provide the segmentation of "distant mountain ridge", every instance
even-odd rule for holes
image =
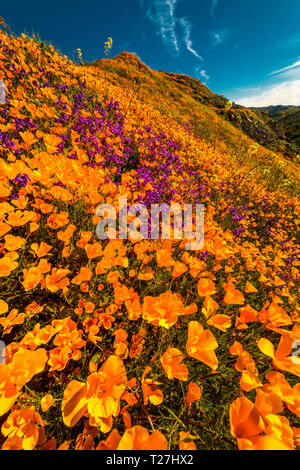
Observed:
[[[261,111],[265,111],[272,115],[276,115],[279,113],[285,112],[288,111],[293,111],[300,110],[300,106],[288,105],[269,105],[271,106],[259,107],[252,107],[250,108],[256,110]]]

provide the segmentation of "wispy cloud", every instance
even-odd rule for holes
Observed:
[[[205,69],[202,69],[198,67],[196,69],[196,75],[199,80],[200,80],[206,85],[210,77],[207,73]]]
[[[300,67],[300,60],[297,61],[290,65],[281,69],[274,71],[268,74],[268,76],[274,75],[281,74],[284,72],[288,71],[288,70]]]
[[[230,29],[229,28],[225,28],[217,31],[213,31],[210,33],[211,41],[212,45],[215,46],[219,45],[225,42],[226,38],[228,37],[230,33]]]
[[[211,8],[210,12],[213,19],[215,19],[215,11],[218,5],[218,0],[212,0]]]
[[[178,42],[176,28],[176,19],[174,15],[174,11],[177,0],[152,0],[149,8],[147,14],[148,18],[159,27],[159,33],[161,36],[163,44],[172,52],[178,55],[179,51],[179,47]]]
[[[192,26],[190,22],[184,18],[181,18],[180,22],[183,28],[184,32],[184,40],[186,48],[189,52],[190,52],[196,57],[201,60],[203,60],[203,59],[193,47],[193,43],[191,39],[191,34]]]
[[[255,92],[249,96],[245,96],[239,99],[233,99],[239,104],[247,107],[251,106],[255,107],[259,107],[273,105],[291,105],[300,106],[300,80],[293,80],[291,81],[286,81],[275,85],[271,85],[266,87],[258,87]],[[239,90],[239,94],[241,94],[243,90]]]
[[[288,66],[272,72],[267,75],[268,78],[264,85],[253,88],[233,90],[233,93],[228,93],[234,101],[244,106],[257,106],[257,107],[273,105],[291,105],[300,106],[300,60]]]
[[[148,9],[146,15],[158,28],[158,33],[161,37],[163,44],[173,55],[177,56],[180,54],[182,46],[197,58],[203,61],[203,59],[193,46],[193,42],[191,37],[192,25],[188,19],[184,17],[175,17],[175,8],[178,0],[148,0]],[[140,1],[141,8],[145,6],[145,2],[141,0]]]

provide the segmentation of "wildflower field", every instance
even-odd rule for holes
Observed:
[[[106,42],[107,58],[100,64],[83,64],[81,50],[74,62],[37,38],[0,32],[0,80],[5,84],[6,98],[0,106],[0,330],[3,347],[0,368],[0,443],[2,450],[54,450],[58,449],[93,450],[296,449],[300,444],[299,219],[299,162],[260,146],[213,111],[182,92],[171,79],[138,64],[133,56],[124,54],[122,62],[107,57],[112,43]],[[98,239],[96,232],[98,204],[111,203],[118,209],[119,196],[127,196],[128,203],[205,204],[204,248],[197,251],[186,250],[186,239]]]

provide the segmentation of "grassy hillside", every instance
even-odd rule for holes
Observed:
[[[256,109],[261,112],[266,113],[271,116],[274,121],[278,124],[278,126],[283,132],[286,138],[293,142],[297,145],[298,151],[300,153],[300,106],[272,106],[260,108]]]
[[[124,52],[109,60],[105,59],[86,65],[93,70],[105,70],[107,79],[113,83],[117,83],[126,88],[131,88],[135,85],[137,94],[144,97],[148,97],[151,103],[157,102],[157,108],[163,114],[168,114],[182,124],[189,125],[194,133],[210,141],[218,140],[224,141],[229,146],[235,150],[241,151],[241,142],[250,145],[250,139],[274,151],[280,151],[291,157],[295,155],[295,150],[285,139],[283,132],[277,127],[273,120],[252,110],[228,101],[225,97],[212,92],[202,83],[197,79],[184,75],[151,70],[144,64],[140,60],[135,54]]]
[[[6,102],[0,106],[0,333],[5,346],[5,358],[0,365],[0,420],[2,449],[280,449],[295,449],[299,444],[299,359],[291,354],[296,341],[300,340],[299,311],[299,164],[260,145],[223,117],[231,109],[203,85],[187,77],[152,71],[134,56],[126,54],[91,65],[76,64],[38,39],[0,33],[0,78],[6,86]],[[127,196],[128,204],[142,202],[149,208],[151,203],[205,204],[204,247],[196,252],[186,250],[188,239],[98,239],[96,232],[98,204],[109,203],[119,210],[119,195]]]

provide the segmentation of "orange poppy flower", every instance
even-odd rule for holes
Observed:
[[[177,294],[170,291],[165,292],[167,293],[162,294],[158,297],[147,296],[144,298],[143,311],[143,318],[154,325],[163,327],[168,329],[172,326],[177,322],[178,315],[182,315],[184,311],[184,305]]]
[[[7,224],[4,222],[0,222],[0,235],[1,237],[11,230],[11,226]]]
[[[236,322],[235,326],[238,328],[249,322],[253,322],[258,320],[258,312],[254,309],[248,304],[244,307],[239,308],[240,316],[236,318]]]
[[[238,446],[240,450],[294,450],[293,430],[291,429],[287,418],[270,413],[264,416],[261,415],[256,405],[245,397],[242,397],[235,400],[230,407],[230,422],[231,432],[237,439]]]
[[[233,345],[230,347],[229,352],[234,355],[239,356],[235,364],[235,369],[243,373],[240,380],[240,385],[242,390],[249,391],[255,388],[263,386],[258,377],[258,371],[256,367],[255,363],[252,357],[243,347],[239,342],[235,341]]]
[[[198,308],[196,304],[194,303],[190,304],[189,306],[185,307],[183,313],[180,315],[190,315],[196,313],[198,310]]]
[[[11,407],[18,397],[23,386],[32,379],[33,376],[43,371],[48,358],[45,349],[39,348],[37,351],[31,351],[22,349],[14,354],[11,362],[7,364],[0,364],[0,416],[4,415]]]
[[[246,283],[244,292],[247,293],[254,293],[259,291],[251,284],[251,283],[247,281]]]
[[[185,403],[187,406],[191,406],[192,403],[197,400],[201,398],[202,394],[200,387],[195,383],[191,382],[188,385],[188,390],[187,394],[185,398]]]
[[[66,258],[70,256],[71,252],[71,247],[69,246],[65,246],[62,250],[62,257]]]
[[[121,439],[118,445],[117,450],[167,450],[168,444],[166,438],[157,430],[153,431],[151,435],[149,433],[146,429],[141,426],[133,426],[135,427],[126,430]]]
[[[230,419],[230,428],[231,434],[237,438],[247,438],[259,434],[265,430],[265,425],[262,417],[255,406],[250,400],[243,396],[244,397],[237,398],[230,406],[230,411],[229,415]]]
[[[24,323],[25,315],[22,313],[18,313],[18,309],[12,309],[8,316],[0,318],[0,324],[3,328],[3,335],[8,334],[10,333],[13,327],[13,326],[22,324]]]
[[[85,246],[91,238],[92,237],[92,233],[89,231],[84,231],[80,233],[81,237],[79,241],[77,242],[77,246],[81,247],[79,248],[84,248]]]
[[[226,306],[227,304],[234,305],[243,305],[245,301],[245,299],[242,293],[237,289],[236,289],[234,285],[229,281],[224,287],[224,289],[226,293],[223,299],[223,302]]]
[[[118,445],[121,439],[121,437],[117,430],[115,429],[113,429],[109,435],[106,440],[104,440],[100,441],[100,442],[96,448],[96,450],[117,450]]]
[[[26,291],[30,290],[36,287],[41,281],[43,277],[41,272],[39,268],[37,267],[32,267],[28,269],[30,270],[24,269],[23,272],[24,276],[24,280],[22,284],[25,290]]]
[[[176,261],[173,268],[172,275],[173,278],[176,278],[180,276],[185,273],[188,269],[186,265],[185,264],[178,261]]]
[[[139,298],[137,298],[131,301],[131,300],[126,301],[125,304],[128,314],[128,316],[129,320],[134,321],[138,319],[142,314],[142,309]]]
[[[32,233],[36,231],[39,227],[39,224],[35,223],[30,223],[30,233]]]
[[[11,192],[11,190],[3,184],[0,184],[0,198],[5,198],[9,196]]]
[[[51,265],[45,258],[41,258],[38,263],[37,267],[40,271],[43,275],[51,270]]]
[[[70,271],[68,269],[56,268],[52,268],[51,274],[46,275],[46,288],[51,292],[56,292],[60,289],[62,289],[65,293],[70,281],[69,280],[66,276]]]
[[[68,213],[66,212],[62,212],[60,213],[55,213],[48,217],[47,222],[48,226],[53,229],[57,229],[60,228],[65,225],[69,222],[68,217]]]
[[[214,313],[219,307],[218,303],[213,300],[208,294],[206,297],[205,295],[204,305],[202,309],[202,313],[203,313],[206,319],[213,315]]]
[[[260,435],[245,439],[238,439],[238,445],[240,450],[294,450],[293,436],[293,432],[290,426],[286,425],[286,428],[289,435],[283,438],[282,433],[280,436],[276,436],[274,433],[270,435]],[[280,421],[284,421],[284,417],[278,417]],[[285,425],[286,423],[280,423]],[[269,429],[272,429],[271,425]]]
[[[97,341],[101,341],[102,338],[99,336],[97,336],[97,335],[99,331],[99,327],[97,325],[93,325],[89,328],[88,339],[89,341],[95,344],[97,344]]]
[[[79,274],[72,279],[71,283],[74,284],[79,285],[82,283],[80,282],[89,281],[91,279],[93,274],[91,270],[87,267],[81,267],[80,270]]]
[[[182,259],[184,262],[188,262],[189,266],[189,271],[192,277],[196,278],[200,273],[201,271],[205,270],[206,266],[205,262],[202,261],[195,257],[190,256],[190,257],[186,259],[187,258],[182,257]]]
[[[34,134],[28,131],[24,131],[26,132],[20,132],[20,137],[21,135],[22,139],[27,146],[30,146],[34,144],[38,139],[35,138]]]
[[[73,199],[73,195],[66,189],[58,186],[53,186],[51,189],[50,193],[52,194],[55,199],[58,199],[65,202],[71,201]]]
[[[5,245],[4,246],[7,251],[14,251],[18,250],[23,247],[26,242],[26,241],[24,238],[16,236],[10,235],[9,234],[4,237],[5,241]]]
[[[64,392],[62,402],[62,413],[64,424],[69,427],[75,426],[76,424],[87,411],[87,400],[85,396],[86,390],[86,384],[75,380],[71,380],[73,381],[69,382]]]
[[[156,253],[157,265],[161,267],[169,267],[174,265],[175,263],[174,259],[172,258],[170,250],[166,249],[160,249],[156,251]]]
[[[204,363],[214,370],[218,369],[218,360],[214,352],[214,350],[219,346],[213,334],[208,330],[204,330],[202,325],[196,321],[190,321],[188,327],[188,339],[186,345],[186,349],[188,354],[192,357]]]
[[[150,280],[154,278],[154,273],[153,271],[148,269],[146,272],[146,270],[142,271],[139,272],[138,277],[137,275],[138,280],[142,280],[146,281]]]
[[[42,136],[48,153],[51,154],[55,153],[57,150],[58,145],[62,142],[62,139],[59,137],[55,135],[51,134],[52,135],[47,134]]]
[[[103,325],[104,328],[108,330],[111,328],[112,324],[115,320],[115,318],[114,316],[109,314],[105,312],[99,315],[99,320],[98,324],[99,326]]]
[[[57,238],[62,241],[67,245],[68,244],[70,239],[73,235],[74,231],[76,230],[76,226],[72,224],[69,224],[65,230],[57,232]]]
[[[121,276],[119,272],[117,271],[111,271],[107,276],[106,281],[114,285],[117,285]]]
[[[88,412],[90,416],[90,425],[95,426],[99,426],[102,432],[109,432],[112,426],[112,417],[119,414],[120,398],[125,390],[127,382],[126,371],[122,360],[115,356],[110,356],[102,366],[99,371],[90,375],[87,380],[86,389],[86,395]]]
[[[161,363],[168,378],[171,379],[176,378],[185,382],[188,378],[188,370],[186,365],[180,363],[184,360],[184,356],[182,352],[176,348],[169,346],[164,354],[161,358]]]
[[[7,256],[5,256],[0,259],[0,277],[8,277],[11,273],[11,272],[17,268],[19,263],[15,262],[17,261],[13,261]]]
[[[194,439],[192,435],[188,432],[180,432],[179,435],[179,450],[186,450],[184,451],[193,450],[197,450],[197,448],[194,442]]]
[[[293,413],[300,418],[300,387],[299,382],[293,387],[288,383],[284,377],[284,375],[278,372],[271,371],[265,375],[269,383],[264,384],[261,394],[263,399],[265,394],[268,400],[266,405],[263,400],[264,409],[268,409],[264,414],[268,414],[269,412],[275,413],[279,413],[283,411],[282,402],[284,402],[287,408]],[[257,396],[256,402],[259,401],[256,405],[260,410],[262,406],[261,403],[262,401],[260,396]],[[270,409],[270,401],[272,404],[271,412]],[[271,401],[270,398],[272,398],[272,403]]]
[[[2,299],[0,299],[0,315],[2,315],[6,313],[8,311],[9,307],[7,303]]]
[[[132,289],[129,290],[128,287],[119,283],[119,284],[114,287],[114,293],[115,301],[117,304],[121,304],[129,300],[131,300],[132,294]]]
[[[231,317],[227,315],[223,314],[214,314],[216,315],[212,315],[207,321],[207,324],[216,328],[224,332],[229,328],[231,327]]]
[[[47,394],[43,396],[40,403],[42,412],[44,413],[52,406],[55,401],[51,394]]]
[[[100,243],[98,242],[93,243],[95,244],[89,244],[85,245],[85,250],[87,255],[89,259],[92,259],[98,257],[102,255],[102,248]]]
[[[65,368],[69,361],[72,351],[70,347],[66,345],[66,346],[62,347],[58,347],[53,349],[49,352],[49,357],[48,364],[50,367],[49,371],[61,371]]]
[[[2,449],[32,450],[36,447],[39,437],[40,430],[37,425],[44,427],[45,423],[37,412],[35,412],[34,406],[30,406],[30,407],[14,410],[3,424],[1,429],[2,433],[7,439],[3,445]]]
[[[216,293],[216,288],[214,282],[209,279],[205,278],[201,278],[198,282],[197,286],[198,290],[198,295],[201,296],[206,297],[204,296],[212,295]]]
[[[263,323],[271,324],[272,326],[276,326],[276,327],[280,326],[291,325],[292,321],[290,317],[285,311],[282,307],[279,306],[277,302],[272,302],[269,306],[268,308],[263,307],[261,311],[259,313],[259,320]]]
[[[151,403],[154,405],[158,405],[162,403],[164,396],[162,392],[159,388],[158,385],[162,385],[158,382],[148,378],[148,379],[145,378],[148,373],[149,373],[151,369],[148,365],[145,369],[141,379],[142,388],[144,400],[144,404],[147,405],[149,401]]]
[[[276,353],[274,346],[268,339],[264,338],[258,339],[257,345],[261,352],[266,355],[272,358],[272,364],[278,369],[285,370],[299,377],[300,377],[300,357],[292,355],[292,350],[294,343],[293,338],[288,334],[282,334],[281,338],[278,345]]]
[[[40,258],[46,256],[48,252],[52,249],[52,246],[51,246],[44,242],[41,242],[39,246],[37,243],[32,244],[31,247],[31,248],[34,252],[38,258]]]
[[[126,405],[120,412],[123,418],[123,422],[124,422],[125,429],[128,429],[132,427],[132,422],[130,414],[127,409],[128,407],[128,405]]]

